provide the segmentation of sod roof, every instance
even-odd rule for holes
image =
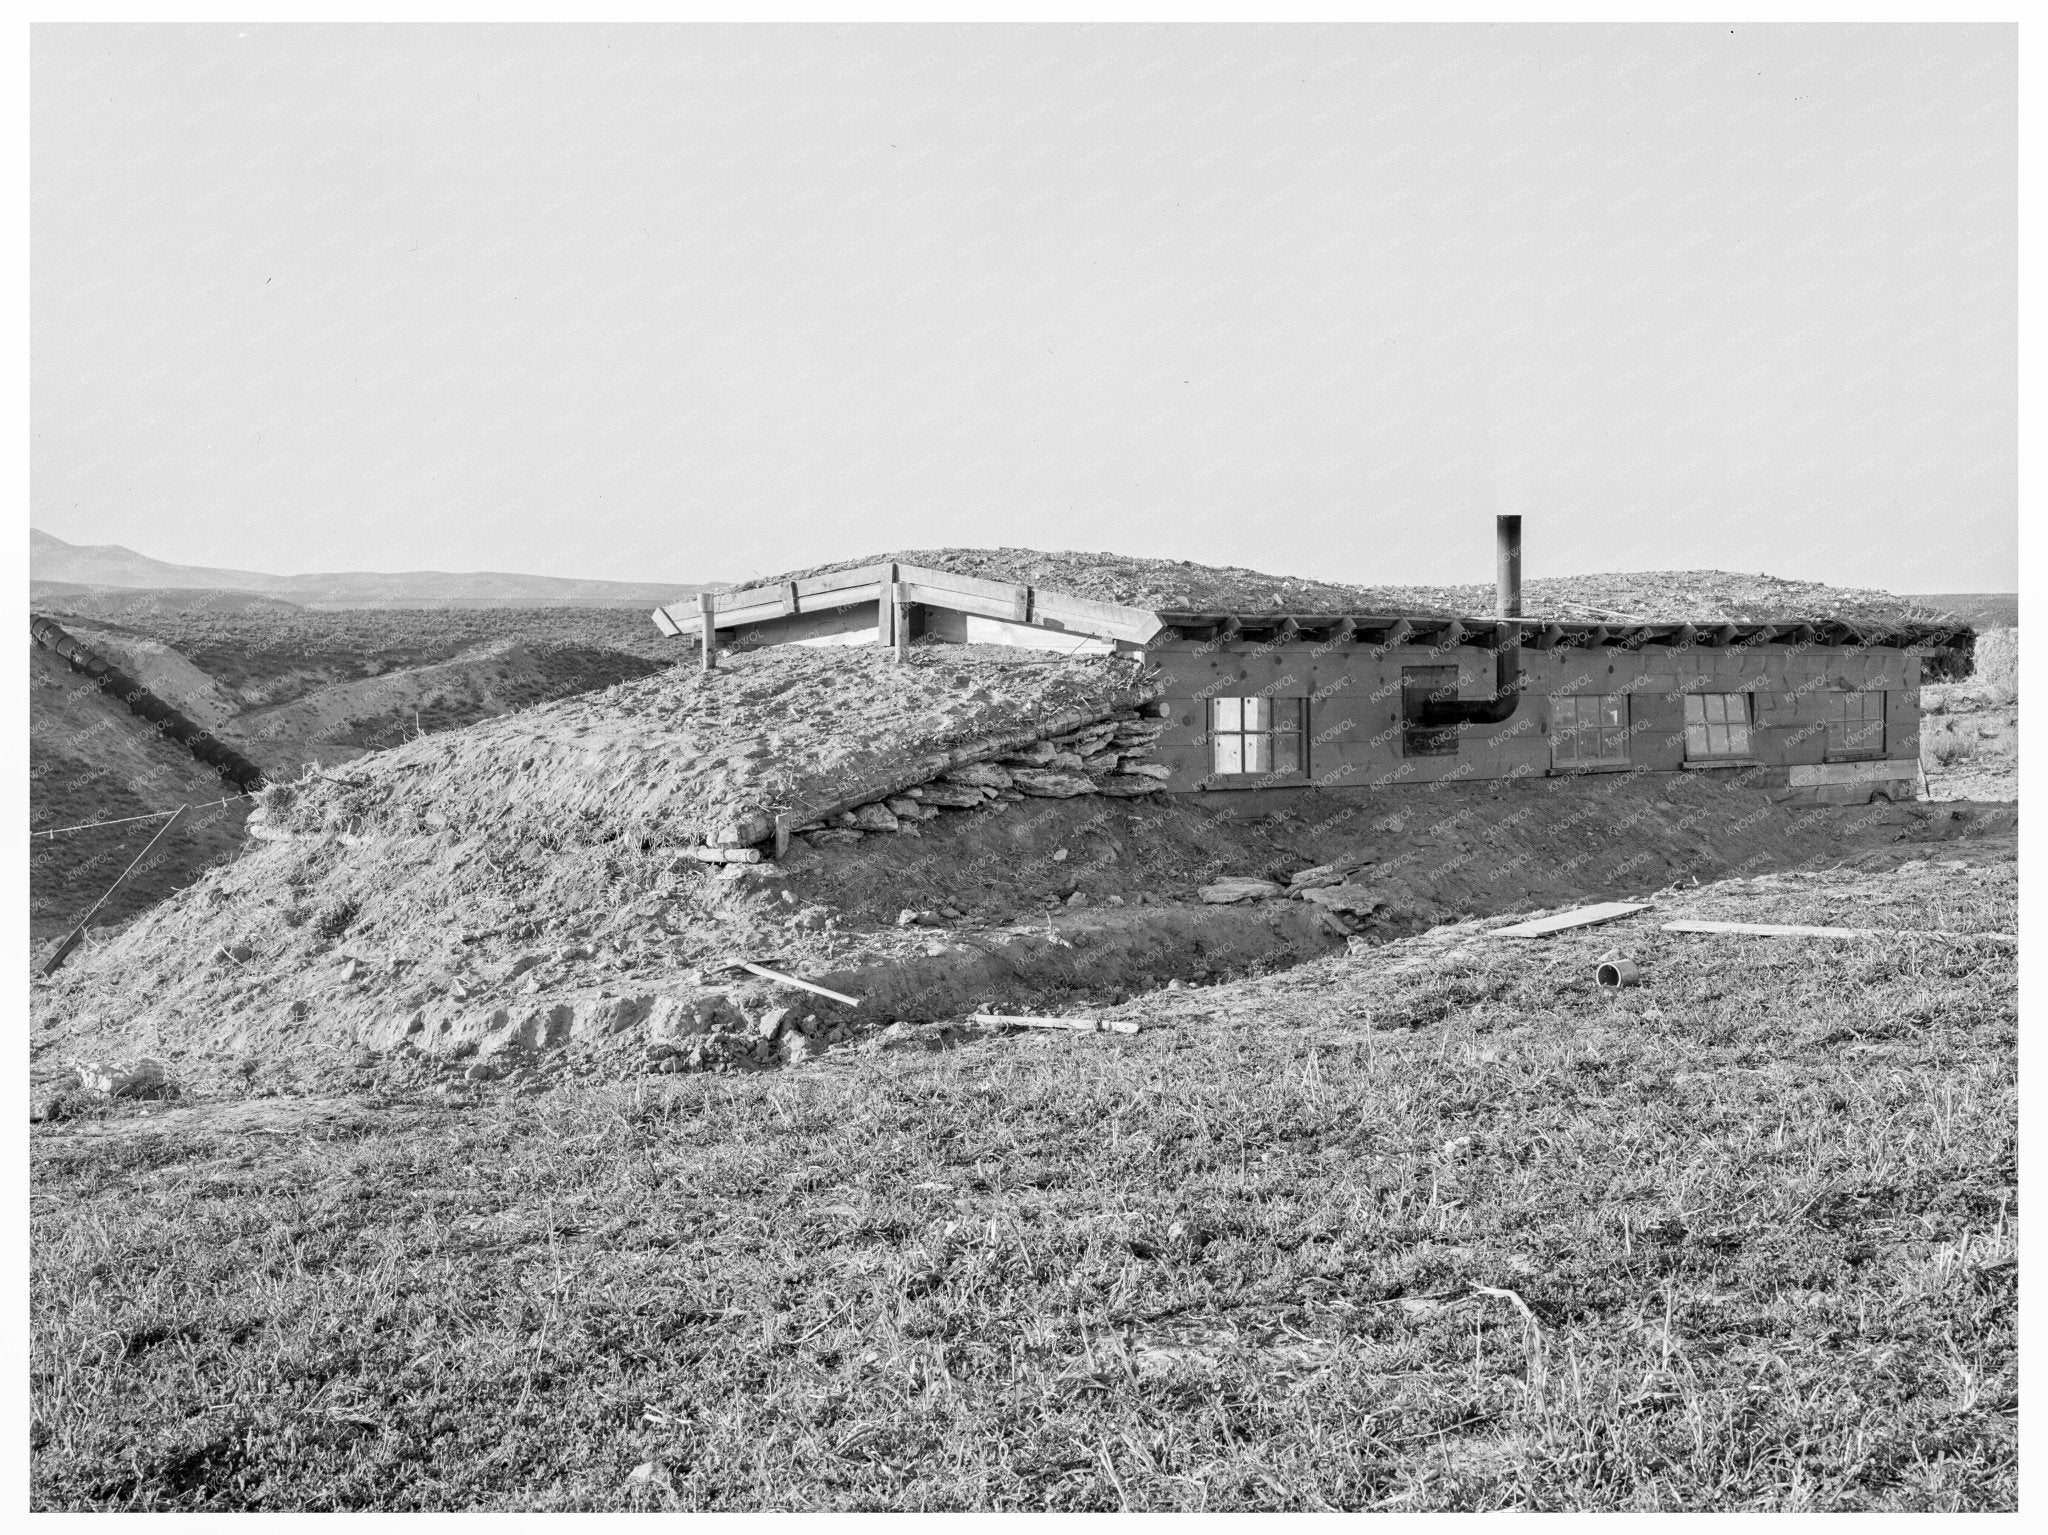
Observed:
[[[1380,616],[1486,618],[1494,611],[1492,583],[1451,586],[1355,585],[1109,552],[1046,551],[1018,548],[946,548],[899,551],[792,571],[772,579],[788,581],[895,561],[1170,614],[1343,614]],[[1940,640],[1967,629],[1964,619],[1915,599],[1883,592],[1717,570],[1689,570],[1536,578],[1524,582],[1524,616],[1540,619],[1653,623],[1843,623],[1874,637]]]

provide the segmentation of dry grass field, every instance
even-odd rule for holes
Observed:
[[[2018,628],[1989,629],[1978,635],[1973,675],[1962,681],[1922,687],[1921,759],[1931,798],[1985,801],[2017,800],[2019,704]]]
[[[366,1061],[348,1097],[99,1109],[33,1135],[32,1430],[34,1506],[106,1509],[1241,1509],[1984,1509],[2016,1506],[2016,962],[2011,946],[1966,939],[1809,941],[1666,934],[1638,919],[1530,945],[1479,937],[1477,922],[1265,977],[1155,992],[1119,1009],[1146,1026],[1134,1037],[1023,1033],[947,1050],[838,1054],[801,1071],[610,1081],[531,1073],[441,1097],[424,1067]],[[1830,924],[2012,931],[2016,866],[1954,856],[1886,872],[1770,876],[1673,895],[1658,910]],[[1616,993],[1592,985],[1593,958],[1618,943],[1644,964],[1646,985]]]

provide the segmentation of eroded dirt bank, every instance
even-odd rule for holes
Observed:
[[[36,992],[33,1053],[41,1075],[79,1059],[155,1054],[195,1088],[303,1084],[364,1049],[500,1063],[545,1056],[604,1070],[759,1068],[875,1041],[894,1024],[956,1020],[975,1008],[1046,1011],[1119,1001],[1149,988],[1274,970],[1352,944],[1370,945],[1464,917],[1654,891],[1678,883],[1802,867],[1884,867],[1925,855],[2009,858],[2017,820],[2014,806],[1908,804],[1795,810],[1691,777],[1451,786],[1366,797],[1318,796],[1262,821],[1220,818],[1187,799],[998,801],[897,835],[813,848],[798,841],[785,863],[719,867],[628,841],[550,848],[447,829],[351,846],[337,839],[255,847]],[[1223,875],[1286,881],[1331,862],[1347,866],[1348,910],[1283,896],[1212,905],[1201,894]],[[852,1007],[729,968],[744,958],[860,999]]]

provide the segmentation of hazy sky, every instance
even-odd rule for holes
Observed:
[[[2016,53],[2013,27],[740,28],[38,27],[32,37],[32,518],[46,532],[188,562],[271,570],[481,568],[621,579],[736,579],[884,549],[964,543],[1130,551],[1351,580],[1490,580],[1492,512],[1526,514],[1529,575],[1705,565],[1923,592],[2016,586]]]

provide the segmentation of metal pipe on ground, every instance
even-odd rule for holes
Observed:
[[[1604,986],[1623,987],[1637,984],[1641,978],[1641,968],[1633,961],[1623,957],[1599,962],[1596,972],[1597,983]]]

